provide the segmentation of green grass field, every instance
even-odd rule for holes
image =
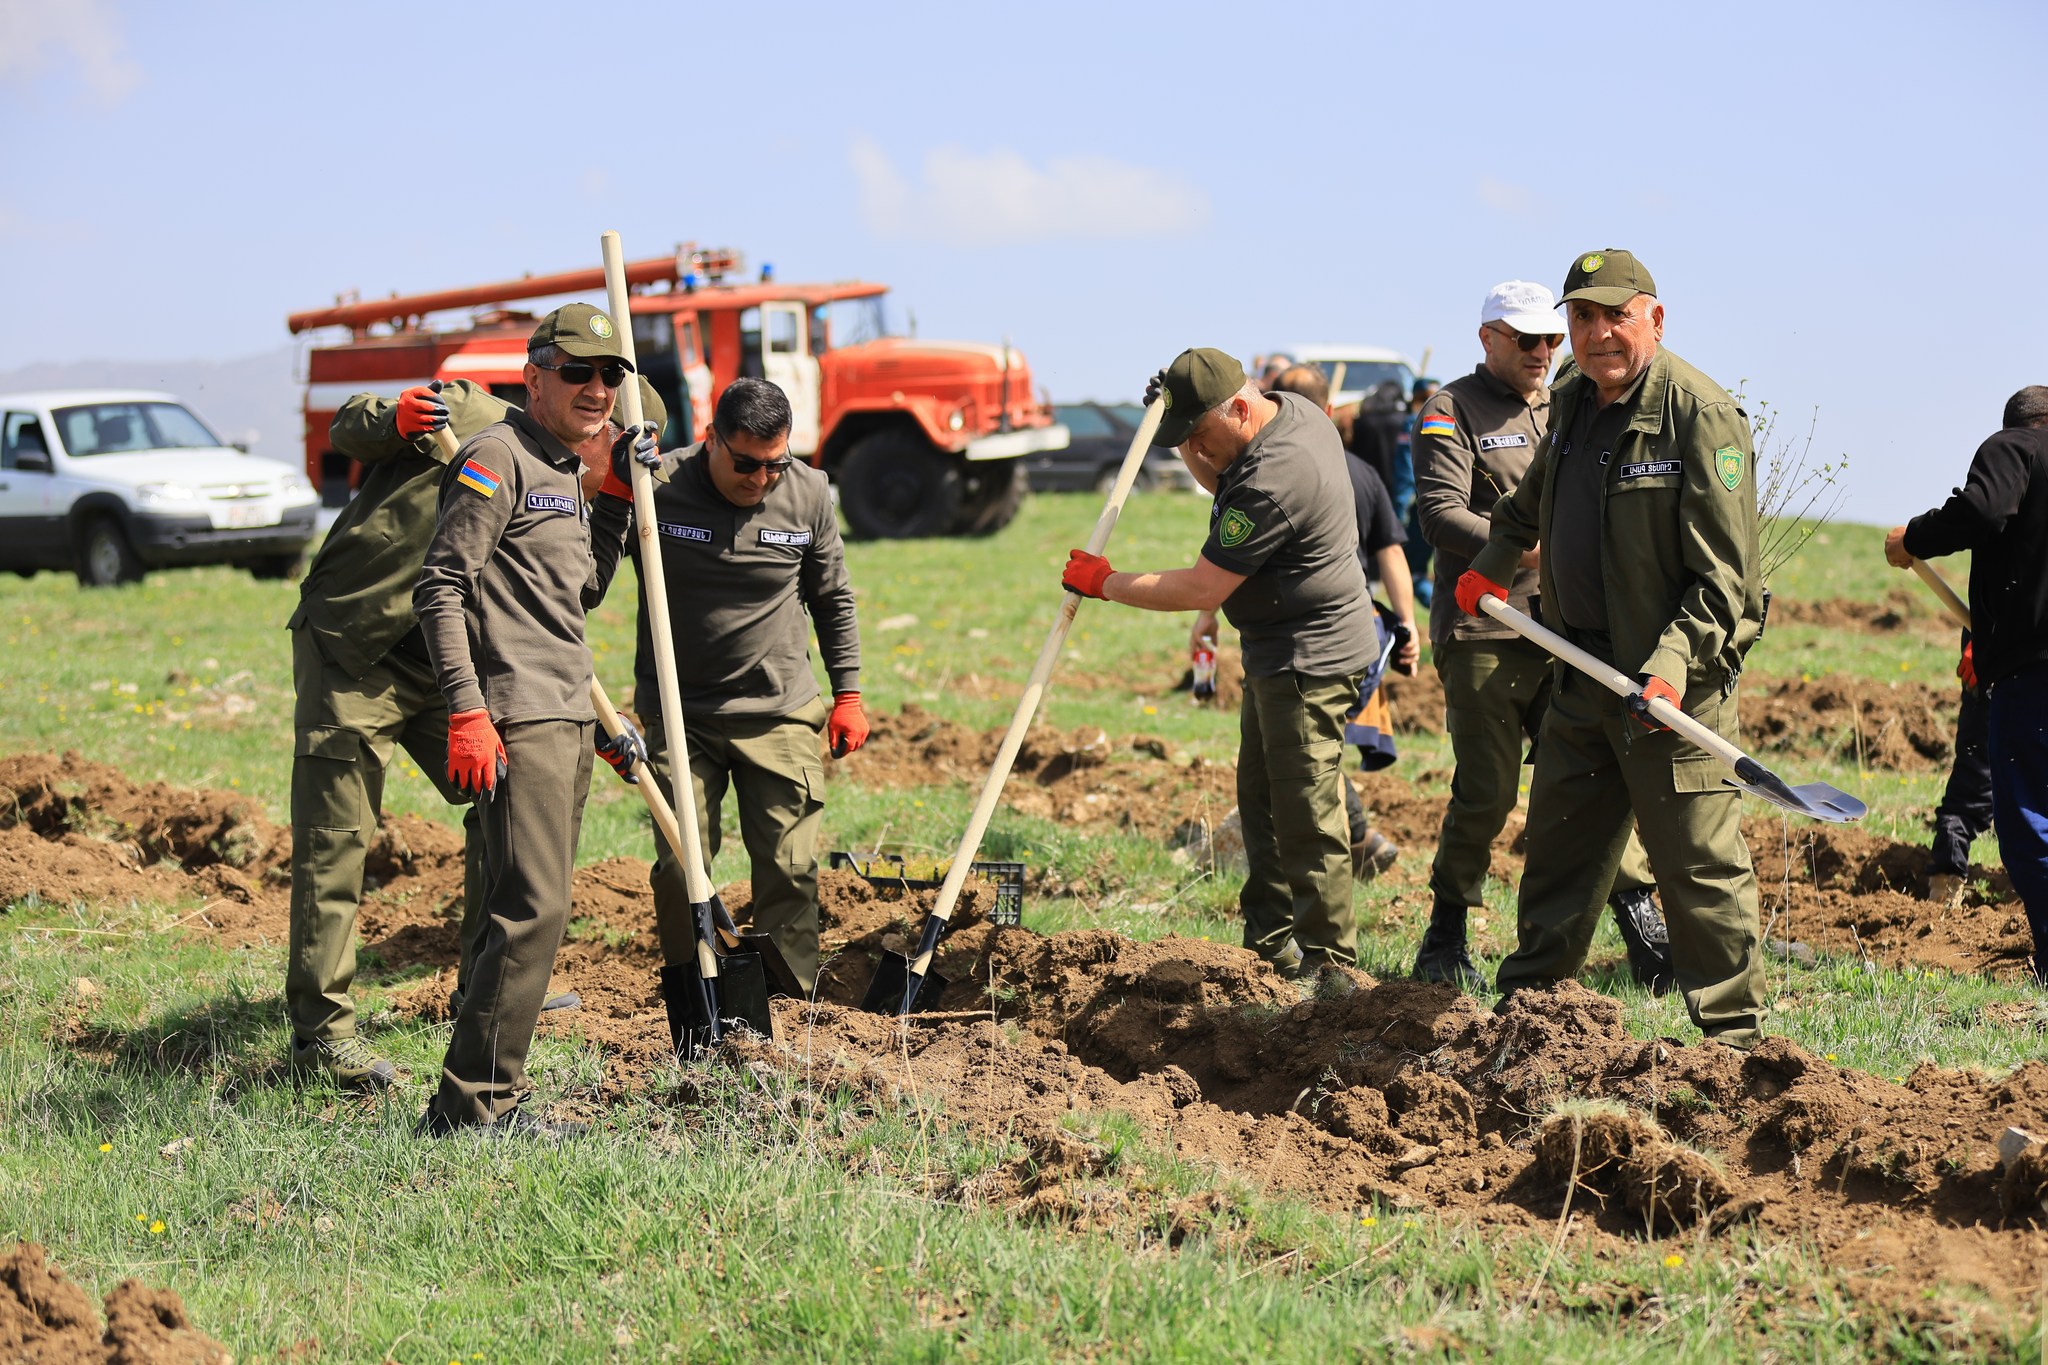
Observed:
[[[563,1146],[422,1142],[410,1136],[447,1033],[378,1012],[379,986],[359,990],[378,1043],[413,1079],[386,1103],[282,1083],[281,951],[223,951],[172,929],[189,904],[10,906],[0,932],[0,1235],[40,1241],[96,1294],[131,1274],[178,1290],[199,1326],[251,1361],[1378,1359],[1492,1356],[1510,1360],[2040,1358],[2046,1348],[2035,1315],[1984,1308],[1965,1331],[1871,1312],[1808,1246],[1753,1230],[1725,1238],[1657,1241],[1607,1255],[1410,1211],[1323,1212],[1232,1185],[1235,1216],[1173,1248],[1142,1218],[1108,1233],[1068,1233],[935,1199],[933,1192],[1004,1157],[916,1114],[788,1118],[754,1081],[700,1073],[701,1100],[682,1102],[677,1071],[613,1114],[607,1135]],[[0,722],[9,752],[74,749],[142,779],[243,791],[285,822],[292,735],[287,619],[297,588],[211,570],[154,575],[130,590],[88,593],[56,575],[0,583]],[[968,678],[1022,681],[1058,605],[1058,568],[1097,514],[1091,496],[1034,497],[1014,526],[991,540],[853,545],[871,711],[915,704],[972,726],[1001,726],[1010,703],[976,698]],[[1773,973],[1774,1031],[1875,1074],[1901,1075],[1922,1059],[2001,1070],[2042,1052],[2038,1037],[1995,1025],[1988,1007],[2025,1004],[2018,987],[1828,962],[1815,972]],[[1032,895],[1028,924],[1234,938],[1234,887],[1175,865],[1162,848],[1001,813],[984,847],[1115,889],[1087,900]],[[1230,760],[1236,725],[1166,690],[1185,661],[1186,620],[1091,604],[1083,608],[1043,718],[1161,736],[1181,752]],[[1830,672],[1947,682],[1953,652],[1919,634],[1877,637],[1776,625],[1750,664],[1766,677]],[[952,849],[974,794],[962,787],[869,790],[834,783],[826,846]],[[1772,585],[1785,598],[1876,597],[1912,579],[1884,567],[1874,528],[1831,526]],[[1134,499],[1109,550],[1120,567],[1168,567],[1189,561],[1205,524],[1201,500],[1164,494]],[[1940,780],[1804,769],[1868,797],[1873,830],[1919,841]],[[642,812],[630,792],[600,772],[580,859],[651,855]],[[1116,1114],[1091,1116],[1133,1184],[1168,1190],[1215,1187]],[[629,687],[632,594],[618,589],[591,622],[601,673],[617,696]],[[533,1058],[542,1100],[590,1086],[598,1063],[585,1048],[546,1037]],[[1367,969],[1402,971],[1413,945],[1377,928],[1389,891],[1359,888]],[[1689,1033],[1680,1005],[1606,981],[1640,1037]],[[389,808],[449,820],[430,783],[404,763],[386,787]],[[1404,736],[1404,765],[1448,770],[1443,741]],[[713,875],[743,879],[744,859],[730,846]],[[1512,887],[1494,885],[1488,904],[1511,917]]]

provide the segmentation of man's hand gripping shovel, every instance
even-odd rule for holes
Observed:
[[[949,983],[931,973],[931,964],[1004,785],[1032,721],[1082,599],[1078,593],[1066,591],[1057,616],[1034,667],[934,903],[911,956],[886,952],[862,1001],[865,1010],[909,1016],[928,987],[930,1000],[937,1001]],[[1163,403],[1156,399],[1147,407],[1086,548],[1089,554],[1101,555],[1114,528],[1164,413]]]
[[[672,839],[682,866],[696,930],[695,961],[663,970],[663,994],[672,1004],[679,993],[683,1009],[672,1012],[672,1040],[679,1055],[688,1056],[720,1041],[729,1023],[740,1022],[762,1035],[773,1035],[762,956],[754,952],[719,953],[718,929],[733,924],[709,882],[701,845],[694,790],[689,777],[687,738],[681,705],[650,471],[633,461],[632,483],[639,566],[646,592],[664,733],[671,759],[674,823],[663,833]],[[608,230],[600,238],[609,310],[624,359],[635,361],[630,310],[619,234]],[[636,426],[642,419],[638,382],[629,379],[621,393],[627,424]],[[638,784],[649,795],[655,794],[651,773]],[[608,704],[599,706],[600,717],[616,718]]]
[[[1479,608],[1523,637],[1535,643],[1625,699],[1641,711],[1721,761],[1734,772],[1729,785],[1795,813],[1831,823],[1848,823],[1868,813],[1865,802],[1823,781],[1792,786],[1731,743],[1663,698],[1644,699],[1641,687],[1618,670],[1559,636],[1496,596],[1486,595],[1478,599]]]

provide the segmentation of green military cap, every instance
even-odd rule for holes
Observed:
[[[639,388],[643,420],[652,423],[659,429],[666,426],[667,414],[665,404],[651,384],[643,375],[636,379]],[[612,413],[612,420],[622,428],[627,424],[623,399],[625,394],[622,388]]]
[[[1176,447],[1183,443],[1203,414],[1235,395],[1246,382],[1246,374],[1237,360],[1214,348],[1191,348],[1181,353],[1162,374],[1163,381],[1160,392],[1166,406],[1152,444],[1159,447]]]
[[[1612,248],[1583,254],[1576,258],[1567,276],[1560,303],[1583,299],[1608,307],[1621,307],[1637,294],[1656,295],[1657,289],[1650,274],[1630,252]]]
[[[631,365],[622,350],[617,327],[607,314],[591,305],[583,303],[571,303],[555,310],[544,317],[529,338],[529,352],[552,344],[571,357],[596,360],[617,360]]]

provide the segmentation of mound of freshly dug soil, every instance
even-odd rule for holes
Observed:
[[[1770,607],[1769,624],[1797,624],[1889,634],[1906,631],[1933,636],[1955,637],[1956,631],[1933,596],[1917,586],[1893,586],[1881,600],[1833,598],[1804,600],[1774,595]]]
[[[149,1288],[133,1278],[122,1282],[105,1297],[105,1328],[87,1295],[49,1260],[42,1245],[19,1241],[0,1257],[0,1358],[29,1365],[233,1365],[230,1351],[192,1326],[180,1297],[172,1291]]]

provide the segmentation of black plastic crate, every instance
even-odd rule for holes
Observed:
[[[946,865],[933,864],[931,877],[913,877],[909,875],[910,861],[901,855],[879,853],[863,856],[844,851],[833,851],[828,866],[853,870],[872,885],[922,890],[935,889],[942,885]],[[970,863],[970,871],[996,885],[995,903],[988,917],[993,924],[1020,925],[1026,864],[1017,861],[978,860]]]

